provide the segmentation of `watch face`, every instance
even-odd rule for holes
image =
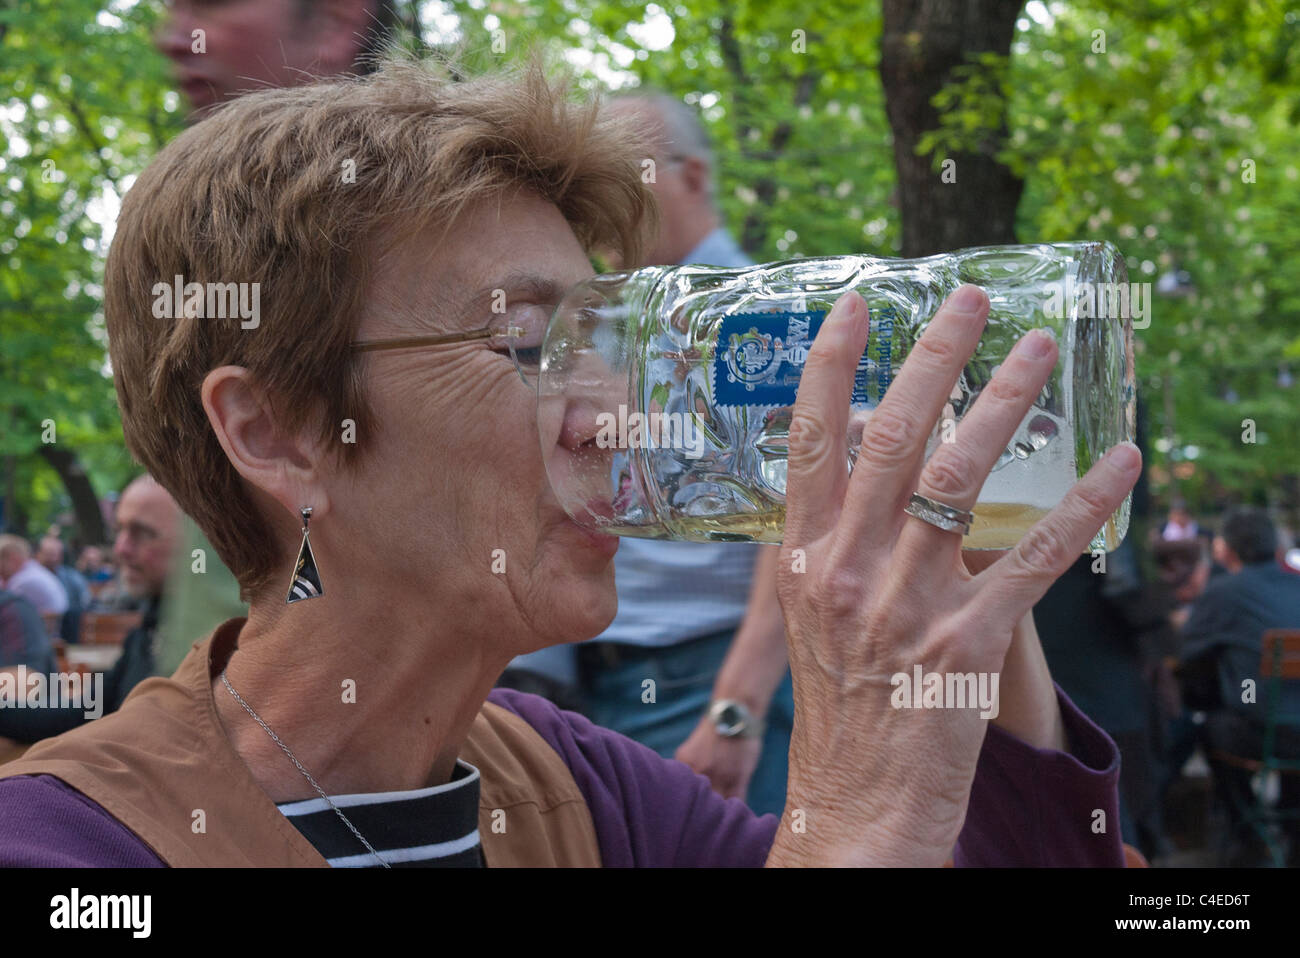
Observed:
[[[734,705],[729,705],[719,711],[716,720],[719,732],[725,735],[734,735],[743,728],[744,717]]]

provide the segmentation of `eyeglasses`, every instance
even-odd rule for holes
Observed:
[[[522,382],[531,390],[536,391],[540,369],[541,348],[552,307],[530,304],[500,316],[484,327],[463,333],[405,337],[352,342],[351,348],[359,352],[454,344],[482,340],[489,341],[493,351],[509,355]]]

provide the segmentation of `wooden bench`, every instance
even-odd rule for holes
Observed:
[[[78,644],[87,645],[110,644],[121,645],[127,634],[140,625],[143,617],[141,612],[86,612],[82,618]]]

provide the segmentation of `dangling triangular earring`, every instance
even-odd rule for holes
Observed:
[[[287,603],[290,604],[307,599],[322,596],[324,592],[316,562],[310,544],[308,525],[313,509],[304,506],[301,510],[303,537],[295,566],[294,575],[287,597]]]

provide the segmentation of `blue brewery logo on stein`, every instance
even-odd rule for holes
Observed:
[[[719,326],[718,338],[719,350],[712,364],[714,401],[721,406],[776,406],[793,404],[797,385],[814,335],[826,313],[822,310],[802,312],[777,311],[740,313],[724,317]]]
[[[768,333],[760,333],[752,325],[747,332],[729,335],[725,355],[729,381],[742,383],[748,391],[752,392],[757,384],[768,381],[775,372],[774,361],[780,348],[780,339],[773,348],[773,336]]]

